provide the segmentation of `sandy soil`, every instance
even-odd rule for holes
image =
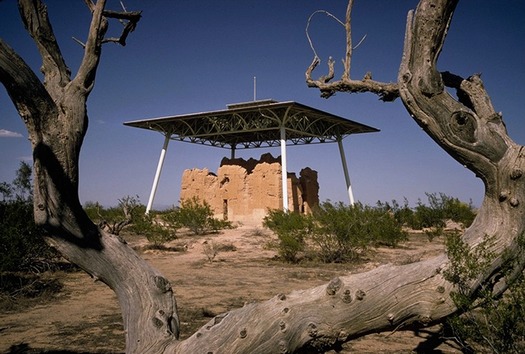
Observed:
[[[268,299],[279,293],[286,293],[323,284],[338,275],[344,275],[370,269],[384,263],[407,263],[424,259],[443,251],[443,243],[439,238],[429,243],[425,235],[411,235],[409,240],[396,249],[382,248],[369,253],[365,262],[356,265],[338,264],[319,265],[309,264],[289,265],[276,260],[276,253],[266,247],[271,236],[268,231],[257,228],[243,226],[233,230],[227,230],[217,235],[195,236],[186,235],[168,244],[173,250],[145,250],[148,241],[136,236],[124,235],[128,242],[141,253],[144,258],[163,273],[171,282],[175,290],[182,323],[182,336],[187,337],[215,315],[243,305],[243,303]],[[95,282],[83,272],[61,273],[65,287],[54,301],[13,313],[0,313],[0,353],[122,353],[124,349],[124,339],[119,308],[114,295],[104,284]],[[411,332],[384,333],[371,335],[347,345],[345,352],[364,353],[459,353],[452,342],[441,341],[439,334],[440,327],[436,326],[417,333]],[[210,245],[220,246],[221,251],[210,261],[205,250]]]

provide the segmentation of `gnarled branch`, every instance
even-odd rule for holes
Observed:
[[[329,73],[316,80],[312,79],[312,74],[320,62],[309,35],[308,31],[309,25],[313,15],[322,11],[317,11],[309,17],[307,24],[306,33],[314,54],[314,59],[307,69],[305,74],[308,87],[314,87],[319,89],[323,98],[329,98],[337,92],[345,92],[354,93],[371,92],[376,94],[384,101],[394,101],[399,95],[398,85],[395,83],[386,83],[373,80],[371,73],[366,73],[362,80],[352,80],[350,76],[351,62],[353,49],[352,45],[351,12],[353,5],[353,0],[349,0],[346,12],[346,19],[344,24],[346,35],[346,50],[345,57],[343,61],[344,71],[340,80],[331,82],[335,75],[334,65],[334,61],[331,57],[328,62]],[[332,17],[342,24],[336,17],[329,13],[326,14]],[[363,41],[361,40],[358,45]]]
[[[77,75],[74,81],[86,90],[91,91],[94,80],[94,76],[100,59],[102,44],[112,42],[125,46],[128,35],[135,29],[137,24],[141,17],[141,11],[126,11],[122,12],[106,10],[105,5],[106,0],[99,0],[95,3],[89,0],[85,1],[93,15],[89,31],[88,38],[84,46],[84,56]],[[118,38],[104,38],[108,28],[108,18],[118,19],[124,24],[124,28],[121,34]]]
[[[41,69],[45,79],[45,85],[51,87],[51,92],[55,92],[70,82],[71,71],[67,67],[62,55],[48,17],[47,8],[43,3],[27,0],[19,0],[18,4],[20,13],[25,27],[28,32],[31,36],[36,44],[42,58],[43,62]]]
[[[135,30],[136,26],[138,22],[141,18],[141,11],[127,12],[129,11],[120,12],[105,10],[102,14],[107,18],[112,18],[119,19],[124,26],[123,30],[120,36],[118,37],[105,38],[102,43],[113,42],[125,46],[128,35]]]
[[[45,117],[56,112],[56,106],[53,99],[39,79],[31,69],[19,55],[8,45],[0,38],[0,82],[3,84],[30,132],[45,128],[46,121]],[[35,116],[41,116],[44,118],[37,120],[30,119]],[[38,101],[33,98],[39,97]]]

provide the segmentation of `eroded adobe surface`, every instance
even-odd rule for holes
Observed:
[[[262,155],[259,160],[253,159],[245,160],[241,158],[233,159],[223,158],[216,174],[206,169],[189,169],[185,170],[182,177],[180,199],[184,200],[196,197],[209,203],[216,217],[246,223],[260,223],[268,210],[282,208],[281,165],[281,157],[274,158],[270,153]],[[312,209],[319,204],[317,172],[307,167],[300,171],[298,178],[295,173],[288,173],[288,191],[289,209],[296,212],[310,213]]]

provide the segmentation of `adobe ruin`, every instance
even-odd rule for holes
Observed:
[[[229,159],[224,157],[216,174],[206,169],[186,169],[183,173],[181,184],[180,199],[185,200],[195,197],[208,203],[213,211],[216,218],[247,224],[260,224],[269,209],[282,209],[281,157],[274,158],[270,153],[266,153],[258,160],[251,158],[247,160],[240,158]],[[288,188],[288,203],[290,211],[308,214],[319,204],[317,172],[307,167],[300,171],[299,178],[292,172],[287,172]]]

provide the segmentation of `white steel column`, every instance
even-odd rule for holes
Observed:
[[[153,183],[145,213],[148,214],[152,207],[153,202],[154,200],[158,185],[166,153],[171,134],[167,133],[166,132],[163,147],[161,151],[157,168]]]
[[[286,134],[285,127],[281,126],[280,130],[281,146],[281,163],[282,185],[283,211],[287,212],[289,210],[288,199],[288,194],[287,173],[287,169],[286,146]]]
[[[337,140],[339,148],[342,164],[346,183],[348,195],[349,195],[350,206],[354,206],[354,197],[353,195],[351,183],[348,171],[348,168],[344,151],[342,142],[342,138],[338,138]]]

